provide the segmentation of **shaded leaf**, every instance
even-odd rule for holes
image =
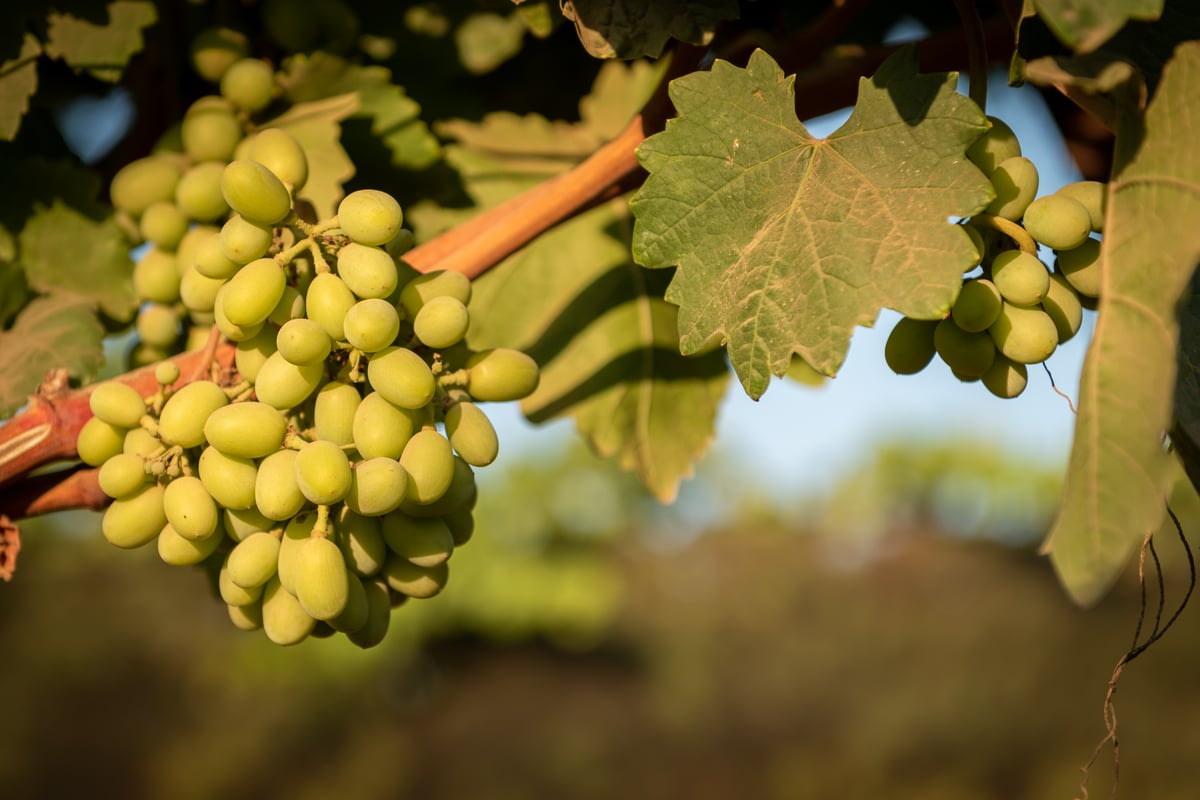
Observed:
[[[0,139],[11,141],[15,138],[22,118],[29,108],[29,99],[37,90],[37,60],[43,50],[32,34],[25,33],[19,54],[14,58],[0,63]]]
[[[746,393],[757,399],[766,389],[772,375],[784,375],[795,353],[823,374],[834,375],[844,358],[855,326],[872,324],[883,306],[923,320],[944,317],[961,285],[961,275],[975,257],[968,237],[947,218],[968,216],[982,209],[992,196],[989,182],[962,154],[984,129],[984,117],[971,101],[955,92],[954,75],[917,76],[915,52],[905,48],[882,65],[872,80],[861,79],[858,103],[848,122],[827,139],[814,139],[796,117],[793,84],[766,53],[756,50],[745,70],[719,60],[709,73],[695,73],[672,82],[671,95],[680,116],[642,144],[638,158],[651,175],[631,203],[637,219],[633,243],[636,260],[649,267],[680,266],[665,298],[679,305],[682,352],[699,352],[723,340]]]
[[[1096,49],[1116,33],[1130,19],[1148,20],[1155,19],[1162,13],[1164,0],[1033,0],[1039,16],[1063,43],[1079,52],[1088,52]]]
[[[114,0],[107,5],[108,19],[105,25],[69,13],[51,12],[47,18],[46,53],[52,57],[61,59],[74,69],[87,71],[96,78],[110,82],[118,81],[129,59],[144,47],[143,30],[157,21],[157,12],[153,3],[148,0]]]
[[[295,104],[283,114],[267,123],[264,127],[278,127],[291,133],[304,149],[308,158],[309,172],[308,179],[299,194],[313,205],[320,220],[331,218],[336,212],[337,205],[344,195],[343,185],[355,175],[355,166],[340,143],[341,131],[340,123],[359,108],[358,96],[352,93]]]
[[[644,56],[658,58],[671,37],[693,44],[709,44],[719,21],[738,18],[738,6],[734,0],[663,0],[649,4],[643,0],[561,0],[562,14],[575,24],[581,43],[590,54],[599,58],[635,59]]]
[[[458,50],[460,62],[469,73],[479,75],[489,73],[521,51],[527,27],[520,14],[474,13],[466,17],[455,30],[454,39]]]
[[[1174,396],[1174,421],[1170,438],[1188,476],[1194,486],[1200,489],[1200,286],[1197,282],[1198,274],[1193,276],[1189,298],[1182,308],[1180,319],[1180,345],[1177,363],[1178,376]]]
[[[83,298],[61,295],[36,298],[21,311],[11,331],[0,331],[0,373],[5,377],[0,383],[0,417],[11,414],[28,400],[51,367],[66,369],[74,376],[81,377],[94,373],[104,361],[102,342],[104,331],[93,312],[93,304]]]
[[[5,328],[30,297],[24,273],[20,265],[16,263],[16,240],[6,228],[0,225],[0,329]]]
[[[1171,425],[1180,331],[1176,310],[1200,257],[1200,155],[1194,147],[1194,132],[1200,124],[1200,43],[1188,43],[1179,48],[1144,116],[1127,115],[1119,127],[1113,179],[1110,183],[1101,256],[1102,290],[1098,320],[1081,375],[1079,411],[1060,512],[1044,546],[1071,597],[1080,604],[1092,604],[1106,591],[1146,534],[1158,528],[1163,518],[1171,462],[1162,439]]]

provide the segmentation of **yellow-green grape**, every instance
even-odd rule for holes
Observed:
[[[247,157],[264,165],[294,192],[302,188],[308,179],[308,161],[303,148],[291,134],[280,128],[263,128],[252,138],[247,153]]]
[[[129,369],[136,369],[147,366],[166,358],[170,357],[171,353],[168,349],[160,346],[139,341],[130,349],[127,359]]]
[[[379,392],[372,392],[362,399],[355,411],[352,423],[353,444],[364,458],[385,457],[397,460],[412,435],[420,427],[422,415],[413,410],[401,408],[389,402]]]
[[[262,627],[268,639],[277,645],[286,646],[298,644],[310,635],[317,621],[307,613],[296,598],[282,587],[277,577],[266,584],[262,594]]]
[[[219,161],[210,161],[196,164],[187,170],[180,179],[175,189],[174,202],[181,212],[188,218],[199,222],[210,223],[222,218],[230,211],[221,190],[221,176],[225,165]]]
[[[391,241],[399,230],[403,220],[402,210],[399,204],[390,194],[377,190],[366,189],[353,192],[343,198],[338,208],[338,224],[353,242],[362,245],[384,245]],[[359,295],[363,296],[386,296],[384,295]]]
[[[219,234],[219,228],[208,224],[196,224],[191,227],[180,242],[175,251],[178,271],[181,279],[188,268],[194,265],[196,252],[200,244],[212,235]]]
[[[901,375],[915,374],[923,370],[931,361],[935,353],[933,337],[937,321],[918,320],[903,316],[891,331],[885,345],[885,361],[892,371]]]
[[[1023,224],[1029,234],[1040,243],[1057,250],[1067,250],[1077,247],[1087,239],[1091,229],[1091,217],[1087,208],[1074,199],[1066,195],[1052,194],[1033,201],[1025,211]]]
[[[102,521],[102,532],[107,542],[124,549],[130,549],[142,546],[153,540],[168,522],[163,506],[164,488],[156,484],[149,484],[139,491],[122,499],[116,500],[105,510]]]
[[[1025,365],[1011,360],[1002,354],[998,354],[992,366],[983,374],[982,381],[985,387],[995,396],[1006,399],[1013,398],[1021,394],[1027,385],[1027,369]]]
[[[958,375],[970,378],[977,378],[983,375],[994,361],[996,350],[988,334],[963,331],[952,319],[945,319],[937,324],[934,335],[935,349],[944,362]]]
[[[1078,295],[1062,275],[1053,274],[1049,291],[1041,303],[1041,307],[1053,321],[1057,331],[1059,344],[1064,343],[1073,337],[1081,327],[1083,308]]]
[[[358,461],[353,470],[351,486],[345,500],[346,506],[356,514],[368,517],[375,517],[395,511],[406,498],[409,480],[406,470],[394,459],[383,457],[375,457]]]
[[[174,566],[189,566],[201,563],[216,551],[224,539],[224,533],[219,526],[213,535],[197,540],[191,540],[181,537],[169,523],[162,528],[157,537],[157,548],[160,558],[164,563]]]
[[[308,318],[320,324],[333,341],[345,340],[344,319],[349,310],[358,300],[342,279],[331,273],[322,273],[314,278],[305,295],[305,305]]]
[[[162,250],[174,251],[188,228],[188,218],[173,202],[159,201],[146,208],[139,222],[139,230],[143,238]]]
[[[168,202],[173,200],[182,172],[181,164],[174,158],[163,155],[154,155],[135,160],[124,166],[114,175],[109,188],[110,199],[114,207],[134,217],[140,217],[147,208],[157,202]]]
[[[164,404],[159,420],[159,434],[161,439],[168,444],[189,448],[198,446],[205,441],[204,432],[205,422],[212,413],[228,404],[228,399],[221,387],[210,381],[196,381],[178,389]]]
[[[364,625],[356,631],[348,634],[348,638],[358,646],[364,648],[374,647],[384,640],[389,626],[392,610],[388,585],[384,580],[370,580],[362,582],[367,602],[367,619]]]
[[[951,312],[954,322],[966,332],[983,332],[992,324],[999,315],[1002,303],[1001,293],[993,282],[982,278],[965,281]]]
[[[243,588],[251,588],[263,585],[276,575],[280,545],[280,538],[269,532],[262,531],[251,534],[233,547],[228,556],[226,566],[231,582]]]
[[[210,96],[199,100],[188,109],[181,124],[181,133],[184,150],[195,163],[208,161],[227,162],[232,158],[235,150],[243,135],[242,127],[231,107],[223,101],[217,102]]]
[[[421,567],[398,555],[392,555],[385,563],[382,574],[388,586],[392,589],[408,597],[423,599],[435,596],[443,589],[448,579],[448,563],[444,562],[434,567]]]
[[[138,261],[134,268],[133,277],[134,291],[139,299],[163,303],[172,303],[179,299],[181,279],[175,256],[153,246]]]
[[[93,415],[116,426],[131,429],[138,426],[147,409],[144,399],[135,389],[127,384],[111,381],[96,384],[89,396],[89,407]]]
[[[1101,269],[1100,264],[1101,242],[1089,238],[1075,249],[1057,252],[1056,269],[1079,294],[1089,298],[1098,298],[1101,290]]]
[[[227,164],[222,176],[222,191],[226,201],[233,210],[247,220],[260,225],[273,225],[283,220],[291,210],[291,197],[286,187],[266,166],[248,159],[239,159]]]
[[[252,222],[235,213],[221,227],[219,242],[222,254],[228,259],[238,264],[247,264],[266,255],[273,242],[274,233],[271,225]]]
[[[210,445],[203,450],[198,462],[197,473],[206,490],[220,506],[230,509],[241,510],[251,508],[255,503],[255,483],[257,476],[257,467],[253,459],[226,454]]]
[[[335,521],[339,544],[348,567],[357,574],[364,577],[376,574],[382,567],[387,555],[387,547],[382,535],[380,522],[377,517],[360,515],[343,505]]]
[[[165,387],[173,385],[180,377],[180,371],[178,365],[170,361],[164,361],[157,365],[155,371],[155,378],[157,383],[161,386]]]
[[[219,512],[215,502],[198,477],[190,476],[183,476],[171,481],[164,489],[163,504],[167,519],[179,534],[185,538],[194,540],[209,536],[215,531],[219,518]]]
[[[1026,307],[1005,303],[1000,317],[988,331],[997,349],[1010,360],[1024,364],[1031,364],[1043,362],[1053,353],[1058,343],[1057,329],[1052,319],[1039,307]]]
[[[213,315],[213,321],[209,321],[199,324],[194,324],[187,326],[183,350],[188,351],[200,349],[206,345],[211,335],[211,328],[215,319],[215,315]]]
[[[128,431],[124,438],[121,452],[140,456],[144,458],[152,458],[164,450],[162,443],[156,436],[147,430],[139,427]]]
[[[285,288],[279,302],[268,317],[268,321],[273,323],[277,326],[281,326],[290,320],[305,317],[305,302],[304,295],[295,287],[289,284]]]
[[[280,410],[290,409],[298,405],[310,396],[319,386],[324,375],[324,364],[320,362],[306,365],[291,364],[277,351],[269,357],[260,369],[255,384],[256,395],[260,401]]]
[[[207,238],[197,247],[194,264],[196,271],[208,278],[223,280],[227,280],[235,275],[244,262],[240,262],[229,259],[224,253],[221,244],[221,240],[219,234]]]
[[[266,360],[276,351],[275,341],[276,337],[276,330],[270,326],[264,326],[253,336],[236,343],[235,358],[235,365],[238,372],[243,378],[253,383]]]
[[[1091,230],[1097,232],[1103,232],[1107,189],[1106,183],[1097,181],[1079,181],[1065,185],[1056,191],[1055,194],[1069,197],[1080,203],[1088,210]]]
[[[333,442],[338,445],[354,445],[353,424],[354,418],[362,398],[355,385],[339,381],[331,381],[319,389],[316,397],[313,416],[314,428],[317,438]]]
[[[212,412],[204,424],[203,433],[209,444],[226,455],[252,459],[266,457],[279,449],[285,436],[287,423],[280,411],[265,402],[244,401],[229,405]]]
[[[211,83],[217,83],[228,68],[248,53],[249,43],[247,37],[239,31],[223,27],[210,27],[198,33],[192,40],[190,51],[192,65],[198,75]]]
[[[390,551],[421,567],[434,567],[445,562],[453,552],[454,540],[447,526],[440,517],[424,518],[412,518],[398,511],[381,517],[381,529],[384,541]]]
[[[230,538],[235,542],[241,541],[253,533],[261,531],[267,531],[280,526],[278,521],[268,519],[255,505],[247,509],[223,509],[222,518],[223,525]]]
[[[1022,155],[1020,145],[1014,132],[1004,121],[988,114],[987,119],[991,126],[987,132],[973,143],[966,151],[967,158],[978,166],[989,177],[1004,160]]]
[[[334,542],[326,538],[314,536],[301,544],[295,555],[294,572],[294,584],[298,601],[305,611],[314,618],[320,620],[331,620],[343,611],[348,601],[349,577],[342,552]]]
[[[229,284],[225,283],[218,291],[213,310],[214,321],[220,332],[225,338],[233,342],[243,341],[257,335],[265,325],[265,321],[243,326],[231,322],[225,312],[224,305],[228,295]]]
[[[466,367],[469,372],[467,390],[475,400],[503,402],[524,398],[535,390],[539,381],[539,370],[536,362],[528,355],[520,351],[507,348],[496,348],[475,353],[467,360]]]
[[[250,326],[263,323],[280,300],[286,283],[286,276],[283,270],[272,258],[261,258],[253,261],[243,267],[231,278],[225,289],[224,311],[229,320],[238,326]]]
[[[389,347],[372,356],[368,365],[368,379],[374,390],[395,406],[413,410],[423,408],[433,399],[436,387],[436,382],[429,367],[421,357],[412,351],[401,347]]]
[[[1035,256],[1019,250],[1007,250],[996,255],[991,266],[992,280],[1004,300],[1017,305],[1032,305],[1040,302],[1049,290],[1049,272],[1043,263]]]
[[[337,273],[356,296],[360,298],[386,298],[395,291],[398,280],[398,273],[393,257],[380,247],[352,242],[339,249],[337,259]]]
[[[444,296],[429,299],[417,313],[413,322],[414,333],[421,342],[430,348],[439,349],[449,347],[461,341],[466,334],[469,324],[469,315],[466,306],[456,298]]]
[[[283,358],[294,365],[303,365],[323,362],[331,352],[332,342],[326,332],[318,323],[306,318],[298,318],[287,321],[279,330],[276,337],[276,349]]]
[[[474,518],[471,509],[462,508],[441,516],[453,536],[455,547],[461,547],[471,539],[474,531]]]
[[[472,468],[461,458],[454,457],[453,472],[449,487],[439,499],[429,504],[421,504],[406,496],[399,509],[411,517],[425,517],[442,516],[461,509],[473,509],[478,493]]]
[[[243,58],[230,65],[220,78],[220,92],[223,97],[239,109],[252,113],[261,110],[270,104],[274,90],[274,72],[270,64],[260,60],[251,58]]]
[[[98,482],[102,491],[110,498],[119,499],[130,496],[140,490],[147,482],[144,458],[136,454],[118,453],[104,462],[99,469]]]
[[[361,629],[367,622],[369,613],[367,595],[359,578],[348,570],[347,579],[348,592],[346,605],[342,612],[327,622],[336,630],[349,634]]]
[[[315,511],[307,511],[293,517],[284,527],[278,559],[277,574],[282,586],[290,593],[295,594],[294,575],[295,557],[299,550],[300,546],[310,538],[313,532],[317,516]]]
[[[235,606],[226,604],[229,618],[232,624],[240,630],[249,632],[261,629],[263,625],[262,604],[261,600],[244,606]]]
[[[377,352],[389,346],[395,341],[400,329],[400,319],[395,306],[385,300],[377,298],[369,298],[360,301],[349,309],[344,320],[344,334],[347,341],[356,348],[368,354]]]
[[[295,459],[296,481],[301,491],[310,502],[319,505],[331,505],[343,499],[350,489],[351,479],[351,471],[348,458],[338,445],[324,440],[317,440],[303,446]]]
[[[295,463],[298,453],[294,450],[287,449],[277,451],[263,459],[259,464],[255,485],[255,504],[263,515],[271,520],[282,521],[295,517],[305,505],[306,499],[299,486],[296,478]]]
[[[1022,156],[1017,156],[1002,161],[990,176],[996,196],[990,205],[985,209],[986,213],[1014,221],[1020,219],[1029,205],[1037,194],[1039,178],[1036,166],[1028,159]]]
[[[445,414],[445,427],[449,441],[455,451],[471,466],[482,467],[491,464],[498,455],[498,438],[494,428],[484,412],[472,402],[460,402],[450,407]]]
[[[414,318],[424,304],[434,297],[445,296],[453,297],[464,304],[468,304],[471,294],[471,284],[469,279],[461,273],[450,271],[433,271],[415,277],[403,286],[400,296],[400,301],[410,319]]]
[[[182,302],[193,313],[209,313],[214,312],[217,294],[227,281],[223,279],[216,279],[203,276],[193,264],[187,266],[181,274],[179,293]]]
[[[400,464],[408,474],[406,497],[416,503],[426,505],[434,502],[443,496],[449,487],[454,473],[455,458],[449,441],[436,430],[425,429],[417,432],[411,437],[399,459]]]
[[[178,314],[173,307],[157,303],[148,303],[139,310],[135,323],[135,327],[139,340],[145,344],[158,348],[164,353],[170,349],[178,339],[180,334],[180,322]]]

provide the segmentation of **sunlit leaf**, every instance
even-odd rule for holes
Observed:
[[[1164,0],[1034,0],[1034,4],[1039,15],[1062,42],[1080,52],[1086,52],[1096,49],[1117,32],[1129,19],[1146,20],[1156,19],[1163,11]]]
[[[19,54],[14,58],[0,63],[0,138],[12,142],[20,126],[21,120],[28,109],[29,99],[37,89],[37,58],[42,53],[41,46],[31,34],[25,33]]]
[[[147,0],[114,0],[107,5],[107,24],[100,24],[68,13],[52,12],[48,15],[46,49],[48,56],[61,59],[74,69],[87,71],[96,78],[110,82],[118,81],[129,59],[144,47],[143,30],[157,22],[157,13],[154,3]]]
[[[104,329],[97,320],[91,303],[83,298],[61,295],[33,299],[19,314],[12,329],[0,332],[0,373],[5,377],[0,383],[0,417],[10,414],[27,401],[51,367],[66,369],[73,375],[79,377],[92,374],[104,361],[102,343]]]

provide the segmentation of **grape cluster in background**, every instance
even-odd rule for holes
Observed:
[[[274,68],[239,51],[240,36],[231,31],[211,31],[199,37],[194,60],[198,73],[219,85],[219,93],[196,100],[181,122],[179,146],[133,162],[113,177],[111,200],[148,247],[135,266],[134,282],[141,304],[133,362],[156,365],[157,392],[148,398],[120,381],[97,384],[89,398],[92,414],[76,442],[81,460],[99,468],[99,486],[113,501],[104,513],[102,533],[116,547],[135,548],[154,542],[166,564],[207,567],[234,624],[284,646],[339,631],[364,648],[383,640],[393,606],[437,594],[447,582],[449,557],[473,535],[474,469],[490,465],[498,455],[498,436],[478,402],[519,400],[537,388],[539,367],[528,355],[504,348],[476,352],[466,347],[471,281],[454,272],[415,273],[398,258],[413,243],[398,202],[385,192],[361,189],[344,197],[330,221],[305,220],[299,192],[309,175],[306,151],[285,129],[253,126],[253,115],[269,105],[276,93]],[[170,354],[204,346],[214,327],[236,345],[235,370],[184,381]]]
[[[1038,174],[1035,164],[1022,155],[1018,139],[1003,121],[990,116],[991,129],[967,151],[967,157],[990,177],[996,197],[983,213],[961,223],[980,256],[965,275],[963,285],[946,318],[935,321],[903,317],[891,331],[885,347],[885,361],[896,374],[909,375],[923,371],[937,355],[962,382],[980,382],[993,394],[1004,399],[1019,396],[1027,384],[1027,365],[1042,363],[1081,328],[1084,308],[1094,308],[1100,293],[1100,240],[1092,235],[1103,231],[1105,184],[1094,181],[1077,181],[1037,200]],[[1038,256],[1038,243],[1055,251],[1053,271]]]

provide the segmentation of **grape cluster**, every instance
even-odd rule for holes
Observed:
[[[1009,127],[1000,120],[989,116],[992,128],[967,151],[967,157],[990,177],[996,197],[983,213],[961,223],[979,257],[964,275],[964,283],[948,314],[943,319],[927,320],[904,317],[894,326],[885,346],[885,360],[894,372],[905,375],[920,372],[938,355],[963,382],[980,381],[992,394],[1006,399],[1019,395],[1027,384],[1027,365],[1041,363],[1080,330],[1084,308],[1094,308],[1099,294],[1099,240],[1091,235],[1103,231],[1104,183],[1080,180],[1036,200],[1039,180],[1036,166],[1021,154],[1019,142]],[[1055,267],[1052,272],[1037,254],[1038,243],[1055,251]]]

